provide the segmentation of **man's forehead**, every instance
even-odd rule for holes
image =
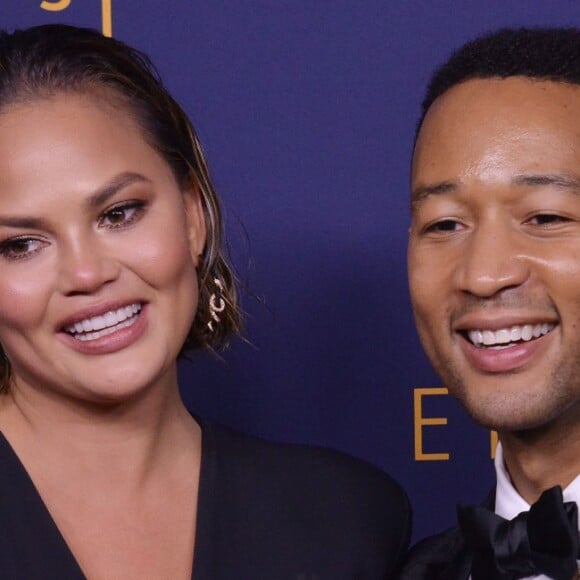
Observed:
[[[531,122],[538,113],[545,113],[547,108],[562,116],[575,117],[580,105],[580,85],[557,81],[519,76],[502,78],[495,77],[487,78],[470,78],[450,88],[436,99],[427,112],[419,131],[419,138],[424,128],[433,123],[433,119],[449,123],[455,118],[462,121],[476,111],[486,110],[492,118],[511,110],[518,111],[522,119],[528,117]]]
[[[428,188],[449,189],[449,184],[477,175],[479,179],[493,181],[513,181],[519,175],[545,175],[576,174],[580,161],[580,87],[551,81],[534,81],[520,77],[506,79],[474,79],[452,88],[434,102],[426,117],[419,133],[413,157],[412,174],[413,190]]]

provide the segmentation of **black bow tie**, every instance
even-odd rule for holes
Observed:
[[[510,521],[499,516],[487,509],[480,506],[458,507],[459,524],[467,545],[473,551],[472,580],[514,580],[540,574],[544,574],[555,580],[570,580],[576,577],[579,554],[578,509],[574,502],[563,502],[561,487],[557,486],[544,492],[528,512],[523,512]]]

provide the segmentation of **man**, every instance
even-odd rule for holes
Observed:
[[[580,492],[580,29],[518,29],[499,31],[463,46],[435,75],[428,90],[414,150],[412,170],[412,220],[409,245],[410,290],[420,339],[431,361],[448,388],[479,424],[498,430],[500,443],[496,455],[497,488],[485,507],[459,508],[459,526],[419,543],[411,553],[401,578],[417,580],[552,578],[567,580],[578,577],[578,533],[577,508]]]

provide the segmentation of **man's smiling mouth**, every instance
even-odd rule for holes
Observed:
[[[480,330],[476,329],[462,332],[463,336],[476,347],[498,349],[508,348],[523,342],[528,342],[546,335],[554,329],[557,324],[551,323],[515,325],[508,328],[504,328],[496,330]]]

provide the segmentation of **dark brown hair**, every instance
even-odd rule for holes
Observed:
[[[164,87],[154,66],[145,54],[115,39],[105,37],[95,30],[62,25],[45,25],[9,33],[0,31],[0,110],[11,105],[48,97],[61,92],[85,93],[100,98],[109,98],[114,105],[124,107],[132,113],[150,144],[160,153],[169,165],[180,187],[198,192],[202,202],[207,231],[207,240],[198,268],[200,291],[198,311],[181,352],[200,347],[215,349],[223,348],[232,334],[239,332],[241,321],[234,276],[224,255],[222,215],[218,198],[210,178],[207,164],[194,128],[184,111]],[[223,287],[217,299],[223,299],[226,308],[219,314],[220,323],[213,322],[213,330],[207,326],[211,319],[209,305],[211,295],[219,291],[218,286]],[[5,354],[0,351],[0,392],[7,390],[10,370]]]

